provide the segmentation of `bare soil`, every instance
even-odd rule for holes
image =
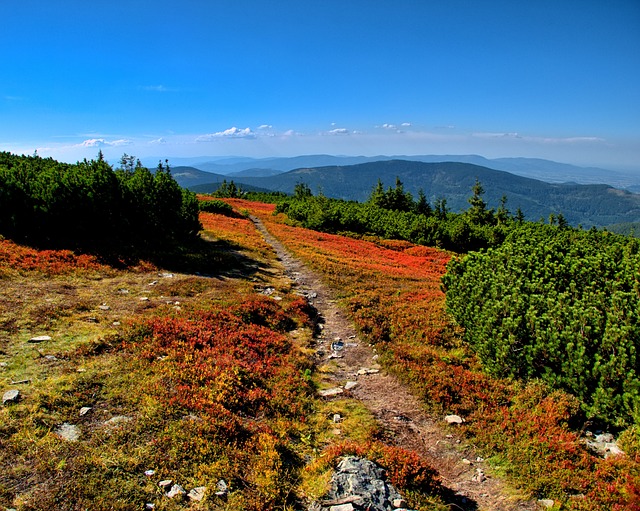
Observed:
[[[252,218],[260,232],[277,253],[283,275],[292,280],[297,291],[307,296],[319,314],[321,330],[316,340],[316,361],[319,366],[331,362],[334,370],[323,373],[323,387],[340,389],[341,394],[359,399],[377,419],[388,443],[412,450],[420,455],[438,471],[448,494],[446,498],[451,509],[498,511],[534,510],[539,508],[537,503],[519,492],[498,476],[455,431],[455,426],[448,425],[441,416],[437,417],[426,413],[419,401],[397,378],[384,372],[377,363],[374,349],[359,337],[356,328],[336,302],[334,292],[324,284],[318,275],[293,255],[271,234],[257,218]],[[332,349],[332,342],[342,341],[343,347],[337,351]],[[358,382],[351,390],[344,390],[345,382]]]

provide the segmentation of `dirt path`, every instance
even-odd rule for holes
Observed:
[[[333,292],[323,284],[318,275],[286,250],[278,240],[270,234],[259,219],[251,217],[257,228],[276,252],[282,264],[285,275],[294,282],[298,291],[308,297],[318,312],[323,329],[317,339],[317,358],[320,365],[332,357],[337,369],[325,375],[331,391],[345,393],[344,387],[347,382],[357,382],[348,392],[352,396],[358,399],[371,411],[380,423],[388,442],[415,451],[426,459],[439,473],[443,483],[450,491],[450,509],[500,511],[532,510],[539,509],[535,501],[527,500],[492,473],[491,469],[469,447],[465,447],[445,423],[442,417],[432,417],[424,412],[418,400],[393,376],[382,372],[376,362],[376,355],[370,346],[359,338],[353,324],[336,304]],[[331,345],[337,341],[340,349],[334,352]]]

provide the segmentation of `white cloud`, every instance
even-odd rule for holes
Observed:
[[[84,141],[80,144],[79,145],[83,147],[102,147],[106,145],[107,145],[105,139],[89,139]]]
[[[141,86],[140,89],[144,91],[155,92],[172,92],[176,89],[172,89],[160,84],[161,85],[151,85]]]
[[[381,126],[381,127],[385,129],[394,130],[398,129],[397,128],[397,126],[393,124],[385,123]]]
[[[242,129],[235,127],[233,127],[223,131],[197,136],[195,140],[197,142],[209,142],[218,139],[251,139],[256,138],[255,134],[249,127]]]
[[[77,145],[80,147],[86,147],[90,148],[99,147],[113,147],[129,145],[133,142],[127,139],[121,139],[112,141],[108,141],[103,138],[94,138],[92,139],[88,139]]]
[[[273,126],[271,125],[265,124],[258,126],[258,129],[263,130],[268,130],[273,128]]]
[[[149,141],[149,144],[159,145],[163,145],[167,143],[166,139],[162,137],[160,137],[160,138]]]
[[[480,132],[471,134],[474,137],[496,139],[494,138],[511,139],[521,139],[522,137],[516,132]]]
[[[400,125],[403,127],[410,127],[413,125],[409,122],[404,122]]]
[[[349,134],[349,130],[345,128],[334,128],[336,129],[329,130],[327,133],[331,135],[338,135]]]

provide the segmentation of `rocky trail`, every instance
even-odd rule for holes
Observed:
[[[287,251],[277,239],[270,234],[258,218],[251,218],[265,239],[275,250],[282,265],[281,272],[292,281],[298,292],[306,296],[318,312],[321,329],[316,339],[316,361],[319,366],[331,359],[335,369],[325,374],[321,394],[326,399],[345,394],[358,399],[369,409],[379,422],[387,442],[417,452],[437,470],[448,493],[445,497],[451,509],[495,511],[519,511],[540,509],[536,500],[528,500],[495,474],[479,456],[455,434],[454,427],[447,424],[443,416],[435,417],[426,413],[418,400],[397,378],[382,371],[376,361],[377,356],[372,348],[358,336],[356,328],[337,304],[333,293],[310,268]]]

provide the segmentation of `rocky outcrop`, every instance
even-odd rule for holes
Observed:
[[[320,502],[315,502],[309,507],[309,511],[356,511],[360,510],[377,511],[390,511],[404,509],[406,505],[405,501],[393,485],[386,481],[385,472],[381,467],[369,460],[353,456],[345,457],[339,464],[331,480],[331,489]]]

